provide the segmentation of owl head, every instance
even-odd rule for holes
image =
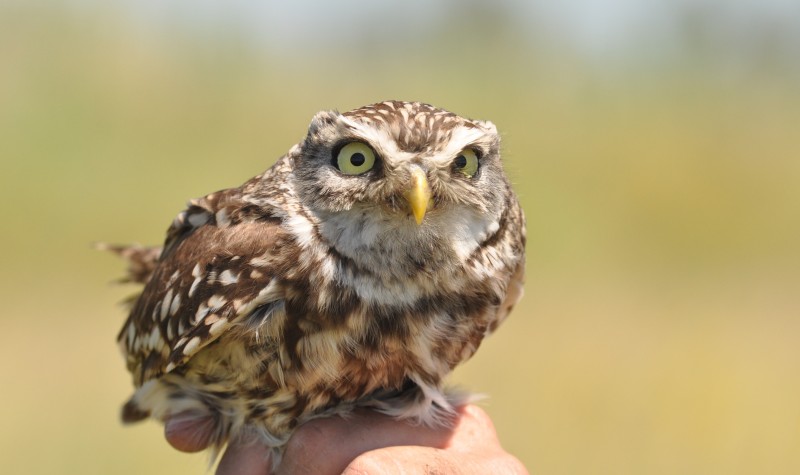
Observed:
[[[466,239],[477,243],[497,226],[510,189],[500,162],[500,138],[492,122],[467,119],[424,103],[388,101],[341,113],[330,111],[319,112],[312,120],[306,137],[294,154],[293,179],[295,191],[308,210],[319,220],[321,233],[338,249],[348,254],[366,251],[375,240],[398,239],[415,246],[430,246],[436,240]]]

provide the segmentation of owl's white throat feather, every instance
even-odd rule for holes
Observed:
[[[410,301],[435,289],[443,279],[451,281],[456,268],[461,266],[499,226],[497,219],[470,209],[449,206],[429,213],[421,225],[416,224],[413,217],[372,208],[369,212],[358,208],[337,212],[317,213],[315,217],[319,225],[319,234],[325,243],[341,255],[353,261],[360,268],[381,274],[383,284],[395,295],[391,300],[401,299]],[[338,276],[346,284],[350,283],[358,290],[358,278],[345,274]],[[381,291],[370,278],[370,294]],[[305,232],[300,225],[295,230]],[[395,289],[393,284],[400,284],[401,288]]]

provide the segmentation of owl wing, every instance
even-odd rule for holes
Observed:
[[[524,289],[525,271],[525,263],[523,258],[518,264],[508,283],[507,292],[505,298],[500,306],[498,310],[497,318],[490,324],[488,333],[493,333],[503,322],[509,315],[515,306],[522,298]]]
[[[509,255],[515,256],[516,265],[509,267],[513,270],[509,278],[505,297],[498,309],[496,317],[490,324],[487,332],[492,334],[507,317],[523,296],[525,276],[525,259],[526,227],[524,214],[515,196],[509,188],[508,205],[508,211],[501,225],[496,244],[506,246],[509,251]]]
[[[175,220],[169,229],[164,248],[152,276],[137,300],[118,338],[137,386],[179,367],[195,354],[218,338],[233,324],[263,305],[282,299],[275,277],[281,248],[288,237],[281,227],[277,211],[250,204],[243,200],[237,188],[216,193],[194,201]]]

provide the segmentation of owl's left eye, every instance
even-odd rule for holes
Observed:
[[[478,156],[474,150],[468,148],[461,151],[456,157],[453,162],[453,167],[460,172],[469,178],[471,178],[477,173],[479,165]]]
[[[335,157],[334,164],[338,170],[347,175],[360,175],[372,169],[375,163],[375,155],[373,150],[365,144],[360,142],[352,142],[341,147]]]

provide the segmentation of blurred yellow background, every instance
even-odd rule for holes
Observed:
[[[240,183],[263,170],[301,138],[313,113],[326,108],[345,110],[384,99],[422,100],[470,117],[493,120],[504,135],[505,161],[528,216],[528,281],[525,299],[509,320],[453,378],[453,382],[490,396],[486,403],[504,445],[536,474],[800,474],[800,8],[786,1],[574,2],[550,3],[451,1],[396,4],[359,1],[278,3],[157,1],[105,3],[90,1],[11,2],[0,4],[0,161],[2,330],[0,334],[0,472],[8,474],[205,474],[206,456],[180,454],[167,446],[156,423],[122,428],[117,411],[132,389],[114,338],[126,315],[117,303],[135,288],[108,284],[123,272],[123,262],[89,248],[94,241],[159,243],[168,224],[187,199]]]

